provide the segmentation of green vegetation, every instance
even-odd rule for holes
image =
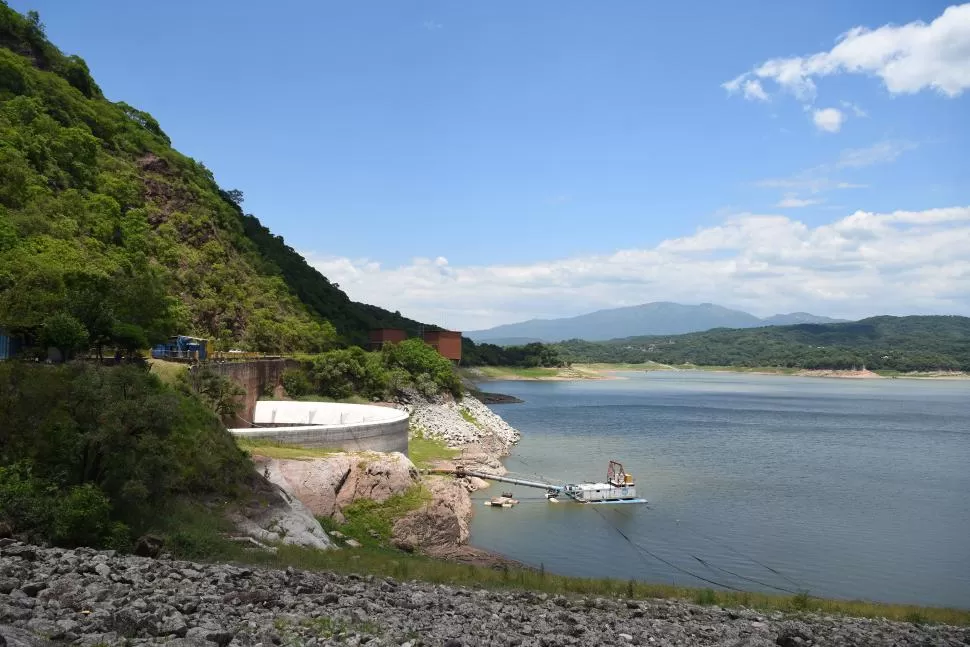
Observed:
[[[370,636],[380,636],[382,632],[381,628],[375,623],[370,621],[352,622],[325,616],[300,619],[299,626],[310,630],[320,640],[343,642],[350,633],[358,633]],[[274,622],[274,627],[281,635],[284,644],[300,644],[298,634],[294,630],[296,626],[291,620],[280,618]]]
[[[91,346],[99,355],[106,348],[128,355],[177,332],[213,339],[210,349],[240,348],[266,352],[322,352],[347,343],[363,343],[370,327],[393,326],[416,331],[421,324],[376,307],[354,303],[293,250],[241,209],[242,191],[222,191],[206,166],[171,149],[170,141],[152,116],[121,102],[106,101],[81,58],[64,55],[47,40],[37,14],[24,17],[0,2],[0,326],[40,353],[50,345],[67,357]]]
[[[495,366],[483,366],[465,370],[464,374],[471,380],[483,378],[494,380],[542,380],[565,379],[575,380],[586,379],[602,379],[601,370],[622,370],[613,366],[601,365],[594,368],[576,365],[562,368],[530,368]],[[642,364],[639,370],[643,370]]]
[[[450,362],[420,339],[412,338],[397,344],[387,344],[381,351],[368,352],[358,347],[335,350],[303,358],[300,367],[288,370],[283,377],[283,385],[288,395],[295,397],[308,396],[320,396],[336,399],[346,399],[355,394],[368,399],[387,399],[407,388],[413,388],[425,396],[433,396],[446,391],[457,397],[462,394],[461,383]]]
[[[254,469],[214,414],[199,398],[165,384],[143,369],[134,366],[100,367],[83,364],[51,366],[0,362],[0,465],[0,523],[8,524],[12,531],[32,539],[68,546],[83,545],[123,548],[142,532],[158,529],[159,521],[182,503],[233,499],[249,485]]]
[[[422,429],[416,428],[411,431],[408,446],[408,454],[411,461],[419,468],[430,468],[438,461],[450,461],[460,455],[460,451],[449,448],[442,440],[426,437]]]
[[[260,438],[236,438],[237,445],[249,455],[259,455],[275,459],[294,459],[299,460],[327,457],[344,450],[336,449],[306,447]]]
[[[341,510],[347,522],[337,527],[331,519],[320,519],[331,529],[339,527],[340,531],[356,539],[366,546],[381,546],[390,540],[394,522],[408,513],[421,507],[431,500],[431,493],[420,484],[413,486],[403,493],[395,495],[380,503],[369,499],[359,499]]]
[[[805,324],[745,329],[721,329],[675,336],[638,337],[604,342],[567,341],[556,345],[563,357],[573,362],[658,362],[662,364],[733,367],[773,367],[795,369],[848,369],[865,367],[871,370],[908,372],[915,371],[970,370],[970,318],[955,316],[919,316],[899,317],[881,316],[850,323],[822,324]]]
[[[179,377],[189,369],[189,365],[184,363],[153,359],[148,362],[150,372],[158,377],[164,384],[174,385],[179,381]]]
[[[533,367],[559,367],[567,365],[554,346],[536,342],[520,346],[509,346],[505,347],[487,343],[477,344],[470,339],[462,337],[462,364],[466,366],[484,366]]]
[[[467,422],[479,428],[483,426],[472,413],[463,407],[459,409],[460,416]]]

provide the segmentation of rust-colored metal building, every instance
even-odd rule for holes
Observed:
[[[372,350],[378,350],[388,343],[398,343],[404,341],[407,337],[407,333],[403,330],[399,329],[384,328],[369,331],[369,348]]]
[[[457,361],[461,361],[461,332],[453,331],[424,331],[423,338],[425,342],[434,348],[444,357],[451,360]]]

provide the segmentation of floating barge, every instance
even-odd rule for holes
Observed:
[[[547,500],[554,503],[564,499],[586,504],[612,504],[647,503],[646,499],[637,496],[634,478],[631,474],[626,473],[621,463],[614,461],[609,461],[606,482],[582,482],[573,484],[557,485],[536,481],[531,481],[467,470],[462,465],[455,469],[456,476],[473,476],[487,480],[506,482],[524,486],[545,489]],[[496,505],[494,501],[505,497],[497,497],[485,505]]]

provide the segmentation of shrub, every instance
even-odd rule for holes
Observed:
[[[281,380],[282,385],[287,394],[291,397],[298,397],[308,395],[312,393],[313,387],[306,373],[303,369],[287,369],[283,374]]]
[[[426,395],[434,395],[430,392],[448,391],[458,398],[462,393],[461,382],[450,361],[442,356],[430,346],[420,339],[412,338],[399,343],[385,346],[382,352],[384,366],[390,369],[398,368],[404,370],[411,376],[419,390]]]
[[[11,524],[17,532],[63,545],[119,546],[157,524],[159,518],[178,498],[233,498],[252,474],[251,464],[210,409],[199,399],[162,384],[156,377],[135,366],[101,367],[75,363],[55,367],[0,362],[0,464],[0,519]]]

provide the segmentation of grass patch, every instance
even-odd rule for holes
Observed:
[[[340,453],[344,450],[325,448],[310,448],[262,438],[255,438],[235,437],[236,442],[239,447],[251,455],[256,454],[276,459],[310,459],[330,456],[336,453]]]
[[[419,508],[431,500],[431,493],[421,485],[414,485],[402,494],[394,495],[382,503],[378,503],[370,499],[360,499],[343,509],[342,512],[347,521],[340,527],[341,531],[366,545],[383,544],[391,538],[393,522],[412,511]]]
[[[463,407],[459,408],[459,412],[462,418],[466,421],[480,429],[482,428],[482,425],[472,413]]]
[[[431,468],[435,462],[454,459],[460,454],[460,450],[450,448],[440,439],[426,437],[423,430],[419,428],[415,428],[409,437],[408,446],[409,459],[419,468]]]
[[[174,385],[177,381],[180,375],[188,371],[189,364],[181,362],[173,362],[156,359],[148,360],[150,373],[154,374],[164,383],[170,385]]]
[[[557,377],[559,373],[559,369],[534,367],[535,368],[483,366],[475,368],[480,374],[490,379],[537,379]]]

